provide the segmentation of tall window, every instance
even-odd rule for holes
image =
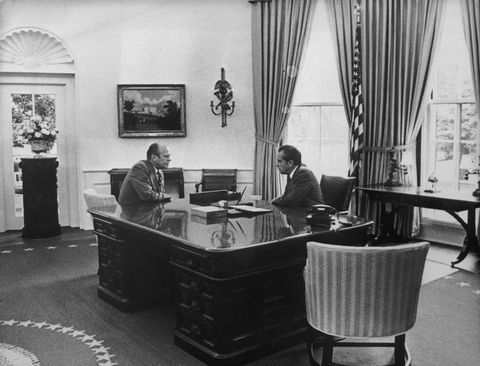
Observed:
[[[319,180],[322,174],[345,176],[348,174],[348,125],[345,114],[340,89],[334,49],[325,6],[323,1],[319,1],[313,19],[312,28],[301,69],[298,76],[291,114],[287,126],[287,142],[299,148],[302,153],[302,160],[315,174]]]
[[[477,184],[477,176],[470,176],[468,180],[465,179],[465,172],[478,166],[479,142],[478,114],[474,98],[474,94],[469,62],[469,57],[463,33],[463,27],[459,1],[449,0],[446,5],[444,16],[443,31],[438,44],[438,51],[431,80],[432,88],[428,103],[426,119],[422,131],[422,183],[425,183],[429,175],[434,174],[438,179],[438,189],[472,192]],[[423,216],[439,219],[450,217],[434,210],[423,210]]]

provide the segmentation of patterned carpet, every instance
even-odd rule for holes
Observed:
[[[31,365],[56,366],[118,366],[203,365],[200,361],[173,345],[174,311],[172,305],[131,313],[122,313],[97,297],[96,292],[98,281],[96,274],[98,266],[95,237],[89,233],[72,231],[64,233],[61,237],[38,240],[23,240],[0,235],[0,366],[27,366]],[[480,365],[480,275],[468,271],[452,269],[448,264],[457,254],[450,251],[443,259],[434,253],[428,259],[420,300],[416,325],[407,335],[407,340],[415,365],[427,366],[450,365],[459,366]],[[257,366],[271,366],[309,365],[305,345],[302,344],[249,364]],[[380,362],[377,351],[365,355]],[[348,352],[339,358],[352,358]]]

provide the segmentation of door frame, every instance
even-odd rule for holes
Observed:
[[[74,227],[79,227],[79,216],[78,207],[80,207],[79,191],[80,183],[80,177],[78,169],[79,165],[78,127],[76,121],[75,78],[75,74],[35,73],[0,72],[0,85],[30,85],[59,86],[64,87],[65,111],[64,131],[60,131],[61,134],[59,138],[64,145],[63,149],[64,161],[62,165],[59,169],[65,169],[67,200],[67,211],[61,213],[62,217],[63,225]],[[0,183],[0,191],[1,195],[0,206],[0,232],[6,231],[6,219],[4,215],[5,204],[4,201],[4,185],[3,180]],[[4,166],[4,159],[0,159],[0,168],[4,171],[8,168]],[[1,143],[3,147],[5,139],[4,138]]]

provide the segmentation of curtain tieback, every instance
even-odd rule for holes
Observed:
[[[398,145],[382,147],[372,146],[365,146],[361,149],[367,152],[387,152],[393,150],[401,151],[413,149],[414,148],[414,144],[407,144],[405,145]]]
[[[278,147],[279,145],[279,143],[272,140],[267,139],[258,135],[256,135],[256,139],[259,140],[260,140],[266,143],[275,146],[273,147]]]

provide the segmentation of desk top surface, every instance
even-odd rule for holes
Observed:
[[[480,200],[478,197],[474,197],[471,192],[440,190],[433,193],[425,192],[425,187],[407,187],[403,186],[395,187],[390,187],[379,184],[368,186],[363,187],[361,186],[355,188],[362,191],[376,193],[407,196],[414,196],[428,199],[441,200],[447,200],[469,202],[480,207]]]
[[[152,203],[124,206],[119,205],[90,209],[89,211],[94,217],[108,219],[122,226],[140,229],[162,237],[167,237],[176,241],[207,250],[232,250],[257,245],[303,237],[307,238],[314,233],[327,232],[334,229],[341,230],[347,228],[339,223],[335,228],[321,227],[312,227],[306,222],[307,209],[300,207],[280,207],[267,204],[262,205],[271,209],[268,213],[217,220],[217,222],[211,223],[192,214],[191,208],[196,206],[190,204],[187,199],[177,199],[167,203],[151,204]],[[369,223],[364,218],[350,217],[354,226]]]

